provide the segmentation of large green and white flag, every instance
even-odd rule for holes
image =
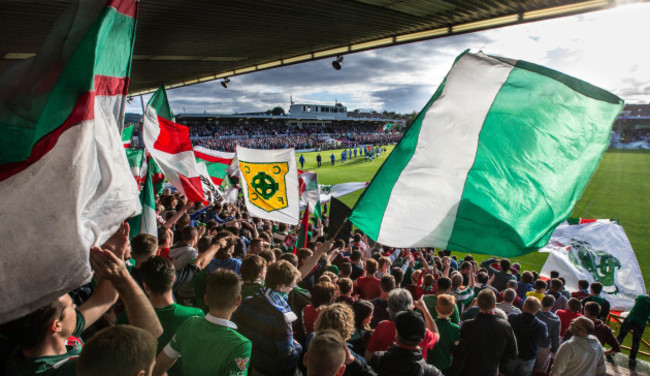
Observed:
[[[558,271],[566,280],[566,288],[571,291],[578,291],[578,280],[584,279],[590,282],[600,282],[603,286],[602,296],[608,300],[613,310],[628,310],[632,308],[638,295],[644,295],[646,291],[643,277],[635,254],[623,228],[618,221],[609,219],[589,220],[583,220],[577,221],[570,220],[561,224],[554,231],[549,242],[540,252],[548,252],[549,255],[541,271],[541,275],[549,277],[551,271]]]
[[[135,149],[127,148],[125,150],[130,169],[133,176],[137,183],[139,188],[143,185],[145,180],[148,169],[147,160],[144,149]]]
[[[133,125],[126,127],[125,126],[122,130],[122,142],[124,147],[126,148],[130,148],[132,143],[133,133],[135,127],[136,126]]]
[[[350,220],[373,239],[382,244],[398,247],[434,247],[466,252],[484,253],[508,257],[528,253],[544,246],[556,226],[568,217],[607,148],[612,124],[623,105],[623,101],[615,95],[577,79],[532,63],[464,52],[456,61],[445,79],[380,169],[354,208]]]
[[[120,134],[122,126],[136,24],[137,2],[126,0],[75,1],[54,25],[38,54],[11,67],[0,79],[0,189],[2,196],[0,215],[0,236],[2,240],[0,270],[0,323],[25,315],[90,280],[92,273],[88,260],[89,247],[101,245],[119,228],[123,220],[139,213],[138,189],[129,169]]]

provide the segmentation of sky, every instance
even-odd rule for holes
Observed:
[[[610,91],[624,99],[628,103],[650,103],[650,92],[650,3],[621,6],[608,10],[449,37],[358,53],[345,55],[341,71],[332,69],[330,58],[231,77],[230,86],[225,90],[217,80],[167,91],[173,113],[218,113],[225,114],[264,111],[279,106],[288,111],[291,96],[296,103],[311,103],[334,104],[337,100],[351,111],[355,109],[408,113],[421,110],[436,90],[457,56],[465,50],[533,62],[568,74]],[[139,98],[134,98],[126,112],[142,113]],[[143,96],[144,103],[148,102],[149,96]]]

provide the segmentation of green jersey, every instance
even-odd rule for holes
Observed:
[[[236,325],[230,321],[207,314],[205,318],[193,317],[183,322],[170,342],[163,350],[167,356],[173,359],[183,356],[183,374],[196,376],[211,375],[243,376],[247,375],[252,346],[251,341],[246,338],[236,331]]]
[[[437,312],[435,308],[437,301],[437,295],[424,295],[423,300],[432,317],[435,319],[437,318]],[[458,308],[455,304],[454,310],[450,317],[451,322],[458,325],[460,321],[460,317]]]
[[[158,347],[156,353],[160,353],[163,349],[170,341],[173,336],[182,323],[189,318],[197,316],[203,318],[204,314],[201,309],[193,307],[188,307],[174,303],[166,307],[160,308],[156,308],[155,311],[163,329],[163,333],[158,339]],[[168,376],[182,375],[182,361],[180,358],[168,371]],[[126,316],[126,312],[122,312],[117,321],[118,324],[128,324],[128,320]]]
[[[646,295],[640,295],[635,298],[635,303],[629,314],[627,318],[637,323],[645,325],[650,317],[650,296]]]
[[[453,350],[459,339],[459,326],[453,323],[448,319],[435,319],[435,321],[439,331],[439,341],[434,345],[433,349],[429,350],[427,356],[427,362],[433,365],[440,370],[444,371],[450,368],[452,363],[452,356]]]
[[[76,375],[76,360],[81,352],[82,348],[82,343],[77,341],[67,341],[66,346],[67,352],[60,355],[46,356],[34,358],[24,358],[20,350],[13,354],[11,358],[7,361],[6,372],[7,376],[29,375],[50,376],[61,376]],[[85,320],[83,316],[80,312],[76,311],[76,326],[72,336],[79,338],[85,326]]]

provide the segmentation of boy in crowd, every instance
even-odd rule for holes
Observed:
[[[603,346],[607,344],[611,347],[605,351],[603,355],[608,356],[613,355],[621,351],[620,343],[614,336],[611,328],[598,318],[600,310],[600,306],[595,302],[588,302],[584,308],[584,316],[592,321],[594,325],[594,329],[592,334],[596,337]],[[564,337],[565,341],[571,338],[572,333],[569,330]]]
[[[536,297],[530,296],[525,300],[522,313],[513,313],[508,316],[508,320],[511,325],[515,335],[518,351],[518,356],[516,360],[508,362],[506,366],[506,375],[519,376],[531,375],[534,366],[537,354],[538,348],[543,347],[548,347],[550,344],[548,340],[548,332],[546,324],[535,316],[542,306],[540,301]]]
[[[448,372],[452,364],[452,356],[453,350],[458,343],[460,329],[457,324],[451,322],[450,317],[456,307],[455,300],[453,296],[446,294],[437,296],[435,308],[437,316],[435,322],[438,328],[440,339],[428,353],[428,363],[433,365],[444,373]]]
[[[526,293],[524,300],[529,297],[532,296],[536,297],[539,301],[541,301],[545,295],[545,294],[547,287],[547,283],[543,280],[539,279],[534,282],[534,290]]]
[[[598,318],[606,323],[609,315],[610,309],[610,305],[609,301],[600,295],[603,288],[602,284],[598,282],[595,282],[590,285],[590,290],[591,294],[587,297],[582,300],[583,309],[588,302],[595,302],[599,305],[601,309]]]
[[[348,361],[349,353],[345,342],[335,330],[324,330],[317,333],[310,342],[309,350],[306,353],[303,360],[304,364],[307,369],[307,376],[341,376],[345,372],[346,366],[346,361]]]
[[[253,347],[250,366],[256,371],[266,375],[291,375],[295,372],[302,349],[301,345],[294,341],[292,323],[298,318],[287,303],[288,296],[301,278],[300,272],[288,261],[281,260],[268,267],[265,282],[265,286],[260,289],[260,293],[246,300],[232,316],[233,321],[239,326],[240,333],[252,341]]]
[[[567,306],[566,310],[559,310],[555,313],[561,321],[560,336],[564,336],[569,327],[571,322],[576,318],[583,315],[581,314],[582,306],[580,301],[576,298],[572,298],[567,302]]]
[[[182,375],[247,375],[251,353],[251,341],[246,338],[236,331],[237,326],[229,319],[241,302],[241,286],[237,274],[227,269],[218,269],[207,277],[205,300],[208,306],[208,313],[205,318],[196,316],[185,320],[177,330],[171,341],[157,357],[153,375],[162,375],[171,367],[178,358],[183,357],[183,366]]]
[[[550,363],[551,354],[555,354],[560,345],[560,335],[561,321],[555,314],[551,312],[555,302],[555,298],[549,294],[542,299],[542,308],[536,313],[536,317],[546,324],[548,332],[550,344],[550,347],[542,347],[538,349],[534,370],[544,372],[546,372]]]
[[[581,300],[589,296],[589,282],[586,280],[579,280],[578,283],[578,291],[576,291],[571,293],[571,297],[578,298],[576,299]]]

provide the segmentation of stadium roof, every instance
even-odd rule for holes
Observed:
[[[422,40],[608,8],[620,0],[595,0],[583,1],[561,0],[286,0],[245,0],[225,1],[203,0],[141,0],[130,87],[131,94],[153,91],[162,84],[172,88],[275,67]],[[55,21],[73,0],[0,0],[0,74],[17,60],[28,58],[35,54]]]

